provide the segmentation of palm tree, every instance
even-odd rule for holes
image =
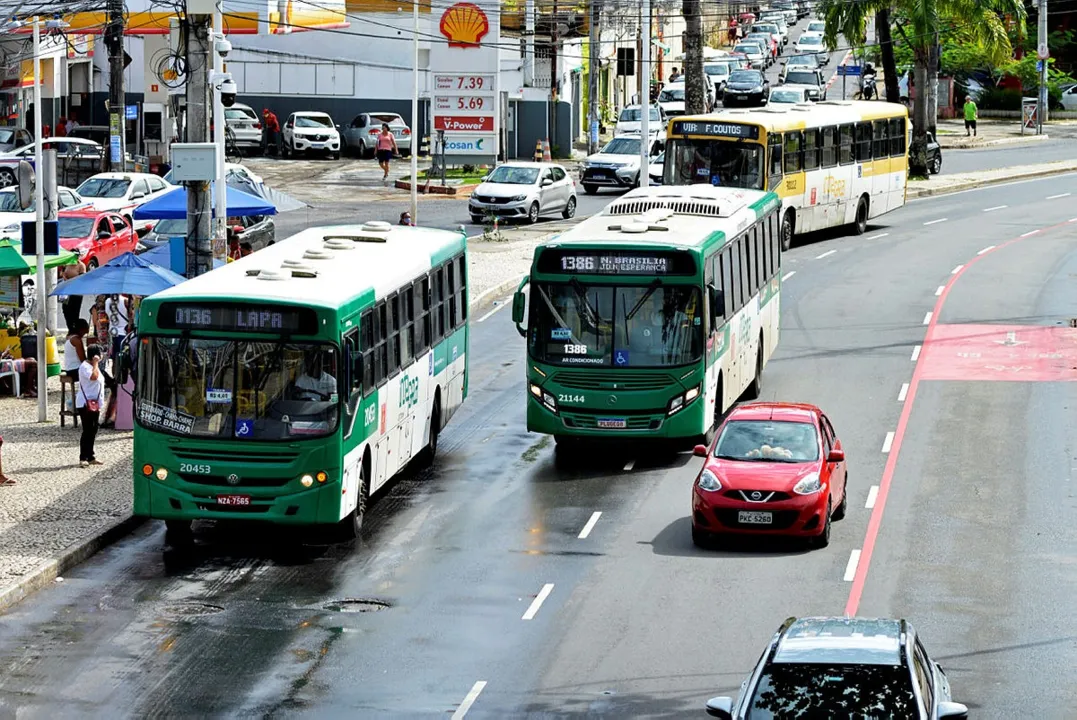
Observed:
[[[919,174],[926,174],[926,145],[928,133],[935,134],[938,102],[936,89],[939,69],[939,28],[948,18],[967,35],[969,41],[977,43],[991,56],[1003,59],[1013,54],[1004,19],[1007,14],[1023,26],[1026,14],[1023,0],[859,0],[855,3],[844,0],[823,0],[819,10],[826,23],[826,43],[836,48],[839,34],[855,45],[862,45],[865,40],[867,20],[881,10],[888,10],[897,21],[894,25],[898,37],[912,50],[914,57],[913,85],[917,88],[913,105],[913,139],[910,145],[910,169]],[[884,73],[896,75],[896,68],[884,67]]]

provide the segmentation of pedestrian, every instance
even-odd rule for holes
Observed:
[[[82,307],[83,299],[81,295],[69,295],[62,298],[62,310],[69,334],[73,332],[75,321],[80,317]],[[86,271],[85,267],[81,261],[77,261],[76,263],[65,266],[59,270],[61,281],[69,280],[84,274]]]
[[[978,108],[976,104],[969,95],[965,95],[964,114],[966,135],[969,136],[971,128],[971,135],[976,137],[977,131]]]
[[[378,136],[377,145],[377,158],[380,166],[383,171],[383,185],[387,185],[389,180],[390,164],[392,158],[398,151],[396,141],[387,123],[383,123],[381,132]]]
[[[73,380],[78,380],[78,373],[82,363],[86,360],[86,350],[85,337],[90,333],[90,326],[87,320],[78,317],[74,322],[65,342],[63,350],[62,371]]]
[[[246,241],[244,241],[239,244],[240,253],[240,257],[247,257],[253,253],[253,247],[251,243]]]
[[[681,76],[681,74],[677,67],[673,67],[671,73],[669,77],[669,82],[674,83],[678,82]]]
[[[415,226],[409,211],[405,211],[401,213],[398,224],[402,226]]]
[[[102,354],[100,346],[92,345],[86,350],[86,359],[79,368],[79,385],[76,397],[76,408],[82,423],[80,443],[80,467],[103,464],[95,458],[94,446],[99,424],[101,399],[104,393],[103,371],[99,368]]]
[[[0,486],[12,486],[16,484],[15,481],[9,478],[3,473],[2,466],[2,452],[0,452]],[[0,451],[2,451],[3,441],[2,435],[0,438]]]
[[[276,115],[267,108],[263,108],[263,134],[262,149],[263,155],[268,155],[271,147],[274,156],[280,156],[280,128],[279,121]]]
[[[727,35],[728,33],[728,44],[731,46],[735,45],[738,35],[739,24],[736,17],[731,17],[728,26]]]
[[[65,137],[67,134],[67,118],[64,116],[60,116],[57,121],[55,131],[55,136],[59,138],[60,137]]]

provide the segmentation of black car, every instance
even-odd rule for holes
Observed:
[[[769,82],[760,70],[739,69],[732,71],[726,84],[722,102],[724,107],[731,107],[744,106],[749,107],[764,106],[769,95]]]
[[[886,717],[895,720],[968,720],[968,707],[951,701],[949,682],[941,667],[931,660],[911,625],[906,620],[835,617],[788,618],[774,636],[748,679],[742,684],[739,698],[717,697],[707,701],[706,709],[709,716],[730,720],[748,718],[811,718]]]
[[[238,238],[239,243],[250,243],[254,252],[275,242],[275,221],[269,216],[229,217],[229,226]],[[187,237],[187,219],[165,219],[160,221],[143,237],[139,241],[138,253],[155,249],[170,242],[173,237]]]
[[[940,145],[931,133],[927,133],[926,155],[927,157],[927,168],[929,174],[940,174],[942,166],[942,154]]]

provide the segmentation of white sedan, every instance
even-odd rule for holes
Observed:
[[[108,172],[95,175],[87,179],[78,187],[77,192],[90,203],[96,211],[115,211],[121,214],[138,230],[149,228],[157,221],[151,220],[134,221],[133,214],[134,208],[170,191],[175,188],[157,175],[138,173]]]
[[[17,194],[14,188],[7,188],[0,191],[0,237],[17,239],[21,237],[23,221],[33,221],[36,217],[35,206],[32,201],[30,207],[24,210],[19,208]],[[58,210],[68,210],[89,207],[89,203],[75,191],[69,188],[60,186],[57,190],[58,198]]]

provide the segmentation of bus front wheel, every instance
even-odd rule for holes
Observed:
[[[795,227],[795,215],[793,210],[789,208],[786,212],[782,220],[780,240],[781,238],[781,249],[783,252],[791,249]]]
[[[428,467],[432,465],[436,456],[440,429],[440,399],[438,396],[435,400],[431,415],[428,445],[421,452],[419,458],[419,463],[421,467]]]
[[[192,526],[192,522],[188,520],[166,520],[165,523],[166,528],[165,539],[166,544],[174,548],[190,547],[194,544]]]
[[[365,458],[361,466],[358,487],[358,495],[356,507],[338,523],[336,530],[337,542],[348,542],[360,537],[368,496],[368,463]]]
[[[861,235],[866,232],[868,220],[869,208],[868,198],[862,195],[857,206],[855,219],[853,229],[855,235]]]

